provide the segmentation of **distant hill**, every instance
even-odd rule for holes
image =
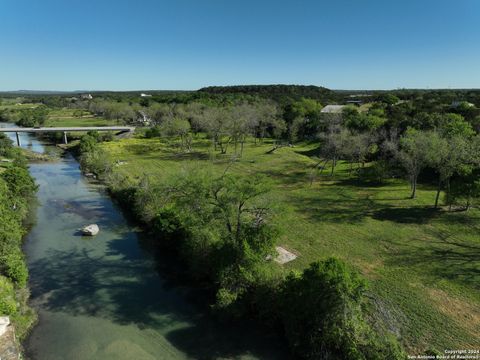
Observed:
[[[310,85],[289,85],[279,84],[277,85],[249,85],[227,86],[215,86],[207,87],[197,90],[200,92],[214,94],[243,94],[254,95],[273,99],[278,101],[305,98],[312,98],[325,103],[334,99],[338,96],[335,92],[327,88]]]

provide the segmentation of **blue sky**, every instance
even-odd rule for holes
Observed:
[[[137,89],[194,89],[211,85],[260,84],[282,83],[319,85],[337,89],[447,88],[480,88],[480,1],[476,0],[380,0],[170,0],[0,0],[0,90],[33,89],[61,90],[92,89],[130,90]]]

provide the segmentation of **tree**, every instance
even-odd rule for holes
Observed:
[[[181,143],[181,148],[187,151],[191,151],[191,133],[190,135],[191,127],[189,121],[183,118],[178,117],[174,117],[163,122],[161,126],[161,131],[163,135],[168,136],[175,136],[180,137]]]
[[[382,112],[374,112],[370,114],[360,113],[354,106],[348,106],[343,109],[342,113],[344,120],[344,125],[349,129],[353,131],[362,132],[375,130],[381,126],[386,122],[385,118],[378,115]]]
[[[20,111],[18,116],[18,120],[15,122],[20,126],[25,127],[29,127],[40,126],[44,124],[47,118],[48,112],[47,107],[43,106],[38,107],[33,109],[25,109]]]
[[[285,129],[285,122],[282,118],[281,120],[278,106],[271,102],[264,101],[254,105],[255,107],[253,112],[250,125],[253,131],[256,140],[258,137],[262,142],[269,131],[271,136],[278,138],[282,134]]]
[[[373,135],[370,133],[349,133],[347,139],[343,143],[343,147],[341,151],[343,157],[350,162],[350,173],[352,172],[354,162],[363,167],[369,155],[376,151],[376,146]]]
[[[417,182],[420,172],[427,166],[429,158],[428,140],[430,133],[416,130],[411,128],[410,127],[400,140],[400,150],[397,155],[397,157],[403,168],[407,171],[411,187],[411,193],[410,197],[413,199],[416,195]]]
[[[313,99],[303,98],[294,102],[287,106],[286,105],[284,116],[289,125],[290,133],[290,141],[293,141],[297,138],[303,139],[309,137],[311,137],[317,134],[320,128],[322,120],[321,114],[322,106],[319,102]]]
[[[215,107],[211,107],[204,110],[203,114],[199,120],[200,126],[208,135],[211,139],[213,143],[215,151],[219,147],[222,154],[225,154],[227,151],[228,145],[232,139],[228,137],[229,133],[228,130],[230,119],[230,113],[224,108]]]
[[[470,137],[475,134],[471,124],[464,120],[463,116],[456,114],[449,113],[445,115],[439,116],[438,121],[439,130],[444,137],[449,138],[455,136]]]
[[[36,191],[37,187],[34,181],[26,168],[15,166],[11,166],[13,167],[9,167],[0,173],[0,177],[5,180],[10,190],[13,199],[18,198],[28,198],[32,196]]]
[[[331,161],[331,176],[333,176],[335,168],[337,164],[338,159],[342,156],[350,135],[349,131],[337,125],[330,125],[327,132],[320,134],[321,144],[321,151],[322,157],[326,159]]]
[[[474,155],[471,150],[468,139],[462,136],[458,135],[453,136],[448,139],[442,136],[437,132],[430,132],[428,139],[428,144],[429,148],[428,155],[428,165],[435,169],[438,175],[438,182],[437,191],[435,199],[435,208],[437,208],[441,191],[445,185],[449,193],[450,179],[454,174],[468,174],[473,170],[472,161],[473,163],[472,155]]]
[[[447,192],[447,204],[450,206],[461,203],[462,202],[465,210],[467,210],[471,207],[475,200],[480,199],[480,169],[477,168],[469,174],[461,176],[457,176],[453,178]]]
[[[313,263],[301,273],[291,273],[284,282],[280,295],[281,307],[281,317],[287,340],[294,354],[303,359],[331,359],[335,360],[348,359],[401,359],[403,355],[396,343],[385,340],[380,340],[369,327],[362,311],[363,294],[366,286],[365,281],[360,278],[357,273],[348,268],[341,260],[330,258],[324,261]]]
[[[389,105],[393,105],[397,104],[400,100],[397,96],[393,95],[394,94],[387,93],[381,97],[381,101],[386,104]]]
[[[159,193],[163,195],[162,208],[157,214],[162,217],[155,220],[162,233],[181,233],[185,235],[181,247],[184,254],[193,259],[192,263],[202,262],[201,271],[211,270],[214,274],[210,274],[219,285],[218,307],[227,307],[234,304],[248,289],[255,275],[256,267],[265,263],[266,256],[271,252],[277,232],[270,223],[271,207],[264,195],[272,188],[266,178],[261,176],[240,176],[225,174],[219,177],[213,177],[207,172],[193,169],[182,175],[173,177]]]
[[[231,139],[232,139],[234,145],[235,155],[239,155],[241,157],[243,153],[244,144],[248,135],[252,133],[254,128],[257,123],[257,117],[256,110],[254,106],[246,103],[241,103],[243,104],[233,106],[230,110],[230,115],[229,120],[230,120],[227,124],[227,130]],[[240,152],[238,152],[238,145],[240,142]]]

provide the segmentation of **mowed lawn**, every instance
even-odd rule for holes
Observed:
[[[113,120],[108,120],[100,117],[96,117],[92,115],[82,116],[74,116],[74,110],[70,109],[55,109],[50,111],[44,125],[46,127],[80,127],[101,126],[105,126],[118,125],[119,123]]]
[[[280,271],[301,270],[311,262],[330,256],[339,257],[358,269],[369,281],[368,297],[374,321],[379,328],[385,328],[398,335],[410,352],[422,351],[433,347],[441,351],[448,349],[480,348],[480,211],[476,209],[464,212],[433,211],[435,190],[426,186],[420,186],[417,199],[409,199],[409,184],[402,180],[391,180],[383,184],[365,184],[349,174],[345,164],[339,166],[333,179],[325,175],[316,177],[311,185],[312,167],[316,162],[310,155],[316,146],[308,144],[281,148],[270,154],[271,144],[256,145],[249,143],[245,149],[243,157],[232,165],[228,171],[244,174],[262,173],[271,178],[275,185],[271,195],[278,207],[274,221],[279,224],[282,234],[277,243],[299,255],[296,260],[284,266],[271,263]],[[160,181],[170,174],[180,171],[187,171],[193,166],[209,167],[220,173],[230,163],[231,155],[223,156],[214,151],[207,140],[197,140],[193,152],[185,153],[160,139],[144,139],[134,138],[101,144],[113,161],[125,161],[114,170],[128,175],[134,182],[148,174],[152,181]]]
[[[47,118],[42,126],[49,127],[79,127],[102,126],[106,126],[119,125],[123,124],[121,121],[109,120],[91,115],[75,116],[75,109],[64,108],[60,109],[50,109],[48,113]],[[11,100],[7,101],[3,100],[4,101],[0,106],[0,111],[5,110],[21,110],[38,108],[39,104],[23,103],[25,104],[16,103]]]

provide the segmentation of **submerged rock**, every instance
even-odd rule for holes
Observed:
[[[93,224],[86,226],[81,229],[83,235],[92,236],[97,235],[99,231],[99,228],[97,224]]]

